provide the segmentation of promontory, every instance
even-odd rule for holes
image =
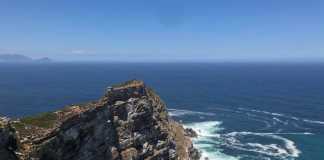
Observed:
[[[200,156],[198,150],[194,148],[190,138],[183,127],[169,117],[165,103],[160,98],[152,89],[148,87],[141,81],[136,80],[132,80],[108,88],[103,97],[96,101],[81,105],[74,105],[68,106],[54,112],[48,112],[33,116],[29,116],[16,119],[4,118],[0,118],[0,160],[198,160]]]

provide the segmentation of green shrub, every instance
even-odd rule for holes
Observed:
[[[21,119],[21,122],[25,124],[32,125],[44,128],[49,128],[53,127],[57,119],[57,115],[55,113],[51,112],[47,112],[34,116],[29,116]]]

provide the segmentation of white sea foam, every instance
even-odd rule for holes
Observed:
[[[288,121],[284,121],[276,117],[273,117],[272,119],[277,122],[280,123],[285,124],[283,125],[288,125]]]
[[[196,147],[202,152],[201,160],[205,160],[206,157],[210,160],[239,160],[239,157],[236,157],[224,154],[221,149],[215,147],[214,144],[222,142],[218,142],[214,139],[220,139],[220,134],[216,133],[224,129],[219,126],[223,123],[216,121],[208,121],[204,122],[200,122],[187,124],[184,126],[187,128],[191,128],[198,133],[198,138],[193,139],[194,145]]]
[[[219,126],[223,123],[222,122],[216,121],[208,121],[204,122],[201,122],[186,124],[185,125],[186,128],[190,128],[197,132],[198,136],[205,137],[219,137],[219,133],[218,135],[217,132],[222,130],[224,129]]]
[[[311,135],[312,133],[305,132],[303,133],[265,133],[243,132],[232,132],[225,135],[218,134],[217,131],[223,130],[220,127],[221,122],[203,122],[199,123],[186,124],[186,127],[189,127],[195,130],[198,134],[198,138],[194,139],[194,143],[197,148],[202,151],[202,159],[207,157],[211,160],[236,160],[241,158],[239,157],[235,157],[227,155],[221,152],[222,150],[215,148],[215,144],[225,145],[231,148],[240,150],[244,151],[253,152],[269,156],[278,157],[282,159],[290,158],[295,158],[299,156],[301,152],[297,148],[294,142],[286,138],[279,136],[280,135],[287,135],[291,134],[302,135]],[[283,141],[284,147],[277,144],[268,144],[252,143],[254,142],[248,143],[241,143],[238,139],[234,138],[239,135],[242,136],[248,135],[263,136],[277,140]],[[217,137],[219,141],[211,138],[212,137]]]
[[[253,121],[264,123],[265,127],[260,129],[261,130],[265,130],[270,128],[271,127],[273,126],[268,122],[272,120],[265,117],[260,116],[253,114],[249,113],[245,113],[249,118],[251,120],[255,120]]]
[[[308,128],[301,126],[294,122],[291,123],[295,128],[305,130],[310,130],[310,128]]]
[[[260,110],[251,109],[241,108],[242,107],[238,108],[240,110],[253,112],[267,114],[267,115],[280,116],[285,117],[286,115],[279,113],[271,112]]]
[[[317,121],[313,120],[303,119],[304,123],[305,122],[316,124],[319,124],[324,125],[324,122],[322,121]]]
[[[198,133],[198,137],[193,139],[194,146],[198,148],[202,154],[201,160],[205,160],[206,157],[210,160],[238,160],[246,155],[240,155],[239,153],[240,157],[236,157],[232,155],[228,155],[223,152],[224,147],[228,149],[233,149],[238,151],[249,152],[254,152],[259,155],[265,155],[260,158],[275,157],[281,159],[294,159],[298,157],[302,153],[295,144],[295,142],[285,137],[285,135],[313,135],[313,133],[307,132],[281,132],[280,130],[277,132],[267,132],[263,133],[249,132],[240,132],[222,133],[222,122],[216,121],[204,121],[206,122],[201,122],[186,124],[184,128],[191,128]],[[244,109],[249,112],[246,113],[250,118],[256,117],[262,119],[257,119],[258,121],[268,123],[268,121],[276,122],[288,125],[288,122],[293,123],[299,121],[304,121],[308,123],[316,123],[321,124],[321,121],[313,121],[286,115],[279,113],[273,113],[265,111],[252,110]],[[200,117],[214,115],[213,113],[197,112],[186,110],[181,110],[171,109],[170,111],[173,116],[192,115],[196,115]],[[258,137],[260,138],[271,139],[270,143],[261,143],[257,141]],[[255,114],[251,114],[251,112],[266,114],[272,115],[272,117],[262,117],[262,115]],[[297,121],[287,121],[288,118],[296,120]],[[257,139],[249,138],[251,135]],[[241,108],[240,110],[245,110]]]
[[[187,110],[175,109],[168,109],[169,115],[173,117],[178,117],[188,115],[200,115],[209,116],[213,116],[216,114],[212,113],[200,112]]]
[[[254,118],[249,118],[249,119],[257,122],[264,123],[265,127],[260,129],[261,130],[265,130],[270,128],[271,127],[273,126],[267,121],[266,120],[262,120]]]
[[[201,122],[186,124],[184,128],[191,128],[197,132],[198,138],[193,139],[194,144],[202,153],[202,160],[206,158],[210,160],[239,160],[241,157],[236,157],[224,154],[221,149],[216,146],[225,146],[234,149],[249,152],[253,152],[267,156],[280,158],[281,159],[295,158],[300,156],[301,151],[297,147],[293,141],[279,135],[313,135],[313,133],[307,132],[298,132],[276,133],[269,132],[265,133],[245,132],[233,132],[225,134],[220,133],[224,128],[221,127],[222,122],[214,121],[208,121],[206,122]],[[283,143],[277,144],[264,144],[253,142],[247,142],[243,143],[239,139],[249,135],[259,136],[274,139]]]
[[[301,121],[309,123],[316,124],[324,125],[324,121],[312,120],[300,118],[293,116],[291,116],[280,113],[271,112],[260,110],[251,109],[241,108],[242,107],[238,108],[239,110],[251,112],[262,113],[268,115],[276,116],[278,117],[282,117],[298,121]]]
[[[242,150],[256,152],[271,156],[278,156],[282,158],[291,157],[299,157],[300,152],[302,151],[298,150],[294,142],[286,138],[279,136],[280,135],[287,135],[291,134],[300,135],[312,135],[312,133],[305,132],[303,133],[265,133],[245,132],[232,132],[227,134],[227,136],[236,136],[241,135],[239,136],[250,135],[262,136],[274,139],[279,140],[283,142],[285,146],[282,148],[275,144],[265,144],[247,143],[246,145],[253,147],[253,146],[256,148],[247,148],[239,144],[237,146],[233,146],[235,147]]]
[[[265,145],[257,143],[247,143],[247,145],[253,148],[252,150],[256,152],[271,156],[284,157],[289,154],[287,151],[276,144],[269,144]]]
[[[314,135],[313,133],[307,132],[287,132],[279,133],[275,132],[277,133],[271,132],[262,133],[250,132],[232,132],[225,134],[228,135],[234,136],[239,135],[257,135],[261,136],[266,135]]]

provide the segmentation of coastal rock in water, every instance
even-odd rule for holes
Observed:
[[[185,131],[185,135],[189,137],[196,138],[198,135],[194,130],[190,128],[186,128]]]
[[[193,146],[189,136],[195,134],[185,130],[180,124],[169,118],[165,105],[157,95],[141,81],[132,80],[109,88],[104,96],[98,101],[82,105],[77,105],[69,106],[55,112],[44,113],[36,116],[23,118],[13,121],[0,120],[0,160],[29,160],[33,159],[38,160],[170,160],[199,160],[200,154]]]

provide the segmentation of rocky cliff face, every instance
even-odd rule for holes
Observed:
[[[109,88],[104,96],[98,101],[83,105],[75,105],[66,107],[61,110],[54,112],[46,113],[32,117],[27,117],[13,121],[9,121],[5,119],[0,119],[0,160],[89,160],[194,160],[199,159],[199,152],[193,147],[190,139],[181,125],[169,118],[165,105],[159,97],[149,88],[145,86],[143,82],[134,80]]]

